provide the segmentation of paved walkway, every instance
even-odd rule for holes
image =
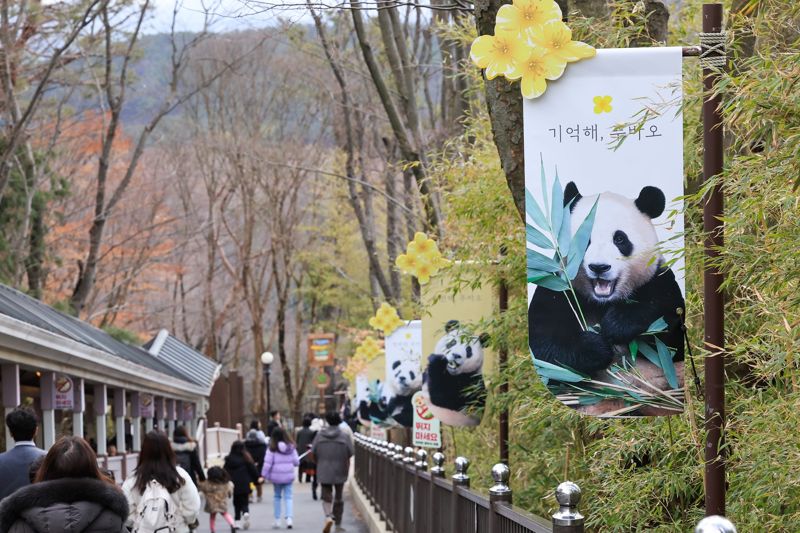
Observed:
[[[322,531],[324,520],[321,502],[312,500],[310,484],[294,482],[294,527],[292,531],[300,533],[318,533]],[[274,521],[273,514],[273,487],[267,483],[264,488],[264,497],[262,503],[250,503],[251,521],[250,533],[273,533],[272,525]],[[367,533],[368,531],[353,505],[347,483],[345,489],[345,508],[342,526],[346,529],[347,533]],[[209,533],[208,514],[202,512],[200,520],[200,527],[195,533]],[[230,531],[227,525],[221,517],[217,517],[216,524],[217,533],[226,533]],[[230,510],[232,514],[232,504]],[[281,530],[286,531],[285,527]]]

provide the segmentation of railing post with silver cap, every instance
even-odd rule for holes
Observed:
[[[497,533],[501,532],[500,516],[496,511],[496,506],[503,505],[510,505],[512,501],[512,491],[508,483],[510,479],[510,469],[505,463],[498,463],[493,466],[491,473],[494,484],[489,490],[489,533]]]
[[[430,469],[432,477],[433,476],[445,478],[445,471],[444,464],[446,459],[445,455],[441,452],[435,452],[432,457],[432,459],[434,466]]]
[[[701,520],[697,525],[695,529],[695,533],[738,533],[734,525],[731,521],[724,517],[716,515],[712,515]]]
[[[429,499],[429,495],[422,494],[424,488],[427,484],[422,484],[421,473],[427,471],[428,466],[427,459],[427,452],[420,448],[415,452],[416,460],[414,463],[415,472],[413,488],[413,499],[414,503],[411,529],[416,533],[426,533],[432,529],[425,529],[423,526],[427,517],[422,517],[419,510],[423,507],[422,503],[426,497]]]
[[[555,491],[556,499],[559,505],[559,511],[552,515],[553,533],[584,533],[584,517],[578,512],[577,508],[581,498],[581,491],[577,484],[567,481],[560,484]]]
[[[442,452],[437,451],[432,456],[432,461],[434,466],[430,467],[429,492],[430,498],[428,518],[428,531],[434,531],[434,511],[436,503],[435,497],[437,490],[435,480],[436,477],[444,478],[445,474],[444,463],[446,458]]]
[[[452,496],[451,509],[452,513],[451,524],[451,532],[461,531],[459,524],[459,516],[460,500],[459,487],[469,488],[470,484],[470,479],[467,473],[470,463],[466,457],[460,456],[455,459],[455,473],[452,478]]]

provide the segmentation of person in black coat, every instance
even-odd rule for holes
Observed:
[[[239,440],[233,443],[229,454],[225,459],[224,468],[228,473],[234,485],[233,500],[236,521],[242,520],[243,529],[249,529],[249,499],[251,491],[250,484],[264,483],[250,454],[246,451],[244,442]]]
[[[0,530],[4,533],[48,533],[60,531],[68,531],[78,533],[99,533],[122,532],[129,513],[128,503],[122,491],[109,479],[100,472],[97,463],[97,458],[87,442],[79,437],[70,436],[59,439],[51,448],[37,472],[33,484],[18,490],[3,500],[0,506]]]
[[[177,465],[182,467],[189,475],[196,487],[199,481],[205,481],[206,477],[199,456],[197,443],[190,439],[187,431],[184,426],[177,426],[173,433],[172,448],[175,453],[177,461]]]
[[[260,426],[258,421],[254,420],[251,424],[249,430],[246,435],[245,444],[246,449],[253,459],[256,464],[257,471],[260,472],[263,470],[264,459],[267,451],[267,440],[264,432],[260,430]],[[262,502],[263,484],[256,484],[257,502]]]
[[[296,439],[298,453],[303,454],[310,451],[313,442],[317,432],[311,429],[312,417],[307,416],[303,419],[302,428],[298,431]],[[310,453],[301,459],[299,470],[299,481],[303,482],[303,475],[305,474],[307,482],[311,481],[312,485],[312,498],[317,501],[317,488],[316,465]]]

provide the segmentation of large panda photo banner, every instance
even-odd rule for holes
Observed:
[[[684,350],[682,324],[684,312],[683,224],[683,143],[681,107],[682,57],[681,48],[598,49],[596,57],[573,64],[540,98],[524,101],[524,137],[525,143],[527,268],[529,303],[529,345],[539,377],[562,403],[585,414],[607,417],[670,415],[684,410],[683,371]]]
[[[421,390],[422,384],[421,360],[422,356],[422,323],[419,319],[407,323],[394,330],[385,340],[385,352],[386,372],[382,390],[381,403],[386,406],[387,421],[393,421],[404,427],[411,427],[413,422],[412,395]]]

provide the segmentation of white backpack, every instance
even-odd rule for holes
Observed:
[[[155,480],[149,481],[137,507],[134,523],[133,533],[171,533],[177,530],[177,509],[171,496],[165,487]]]

